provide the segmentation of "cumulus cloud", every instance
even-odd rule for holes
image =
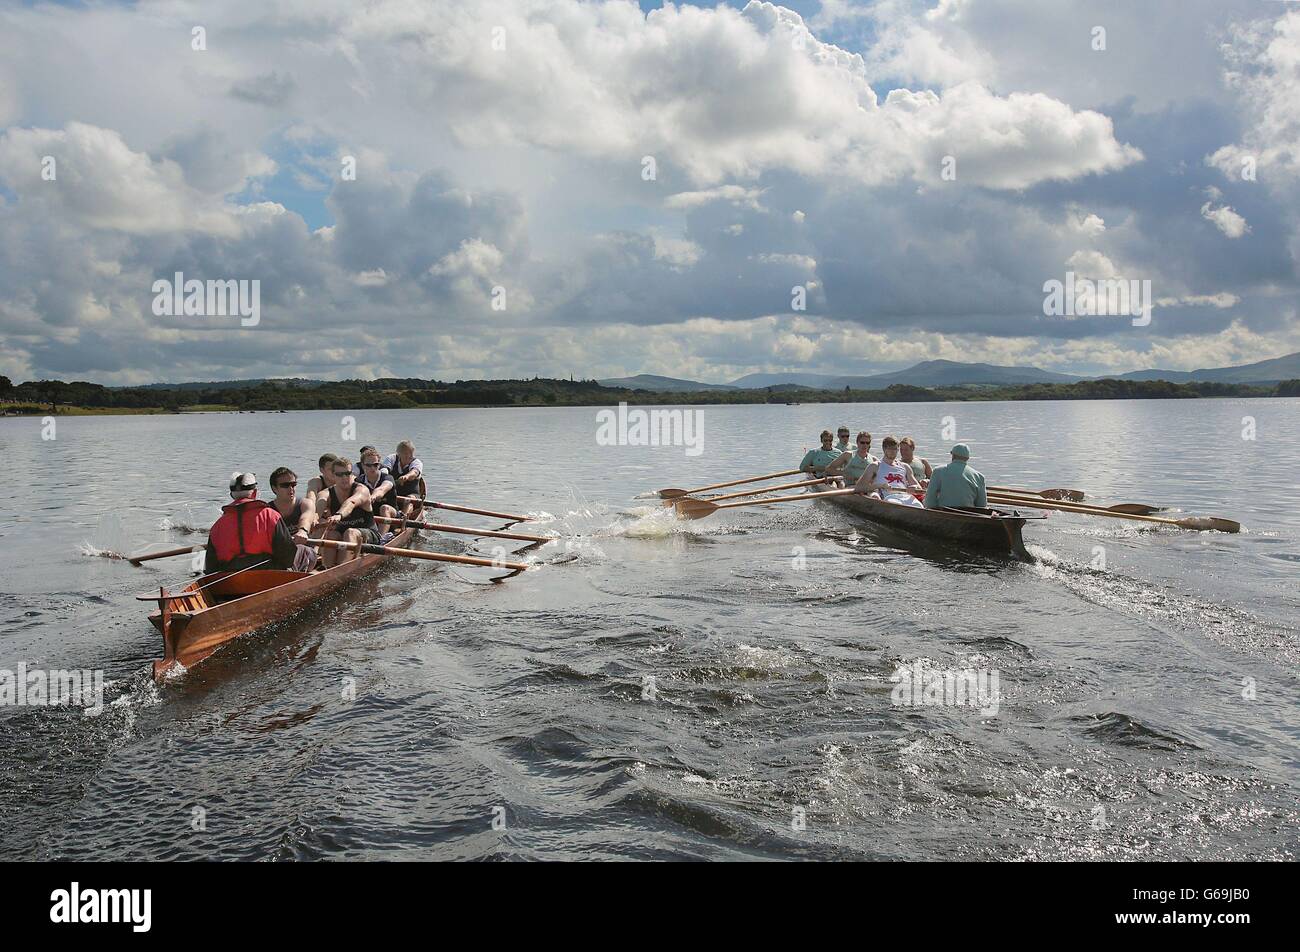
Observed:
[[[1205,202],[1201,208],[1201,216],[1212,223],[1227,237],[1233,239],[1240,238],[1251,230],[1247,221],[1230,206],[1224,206],[1214,207],[1211,202]]]
[[[1297,286],[1278,237],[1297,218],[1294,197],[1207,194],[1216,227],[1249,217],[1256,242],[1226,242],[1194,217],[1208,178],[1204,130],[1230,127],[1242,83],[1221,88],[1209,115],[1163,108],[1172,92],[1159,59],[1090,53],[1087,15],[1026,0],[896,0],[864,6],[828,2],[810,22],[773,3],[639,10],[634,3],[564,0],[374,0],[231,0],[209,14],[220,56],[168,46],[195,18],[189,3],[24,7],[5,12],[0,44],[0,250],[0,371],[12,377],[63,375],[120,383],[217,376],[489,375],[652,371],[714,379],[785,367],[846,371],[939,357],[1127,369],[1157,360],[1194,362],[1199,354],[1271,356],[1293,335],[1295,316],[1277,303]],[[1151,277],[1160,297],[1159,339],[1116,336],[1114,319],[1044,323],[1041,287],[1069,263],[1080,272]],[[244,332],[214,318],[155,318],[148,308],[150,282],[179,270],[189,276],[262,280],[263,324]],[[1159,42],[1186,69],[1188,110],[1209,108],[1200,75],[1223,65],[1204,34],[1171,14]],[[1107,15],[1112,38],[1150,48],[1153,16],[1125,7]],[[1285,57],[1242,33],[1234,71],[1286,73]],[[808,288],[807,313],[790,314],[792,286]],[[1198,8],[1218,24],[1239,2]],[[45,154],[58,159],[56,183],[39,176]],[[383,329],[356,348],[357,322]],[[114,53],[75,42],[91,31]],[[642,177],[644,156],[655,158],[658,177]],[[490,308],[495,288],[505,290],[505,311]],[[1256,148],[1248,126],[1239,148]]]
[[[10,129],[0,136],[0,181],[48,218],[68,228],[102,229],[142,235],[189,231],[229,236],[239,231],[233,207],[187,183],[180,166],[168,159],[156,160],[127,146],[118,132],[79,122],[69,122],[64,129]]]

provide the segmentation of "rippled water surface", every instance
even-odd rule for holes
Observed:
[[[11,475],[0,519],[0,668],[104,669],[108,707],[98,718],[65,708],[0,706],[0,857],[44,859],[539,858],[1110,859],[1296,858],[1299,834],[1300,400],[704,407],[704,448],[598,446],[595,409],[355,411],[358,443],[342,442],[340,412],[59,419],[51,441],[37,419],[0,419],[0,445]],[[132,566],[103,554],[185,544],[216,517],[231,470],[292,465],[305,483],[319,454],[374,443],[387,450],[404,436],[416,440],[434,497],[531,514],[556,541],[526,555],[542,567],[497,586],[481,570],[398,563],[274,629],[244,639],[157,689],[148,672],[162,645],[135,595],[185,581],[185,559]],[[822,428],[841,425],[916,437],[924,455],[942,462],[946,423],[975,448],[974,464],[999,485],[1084,487],[1095,500],[1152,502],[1241,521],[1248,531],[1233,536],[1058,514],[1026,530],[1035,564],[966,552],[869,524],[824,502],[732,510],[698,522],[679,522],[638,493],[794,467]],[[902,706],[891,702],[895,670],[919,662],[924,668],[996,671],[1001,703],[993,716],[960,706]],[[491,546],[461,537],[423,538],[422,546],[491,555]],[[495,529],[493,522],[465,515],[446,519]]]

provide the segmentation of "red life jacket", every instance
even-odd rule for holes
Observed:
[[[229,563],[240,557],[252,555],[272,555],[275,528],[282,518],[279,512],[265,501],[249,498],[236,500],[222,508],[222,515],[212,527],[209,533],[209,540],[220,563]]]

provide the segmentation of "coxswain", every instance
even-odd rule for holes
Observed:
[[[982,509],[987,507],[987,492],[984,476],[968,465],[970,450],[967,444],[959,443],[951,448],[952,461],[948,464],[933,470],[925,495],[924,504],[926,508],[975,508]]]
[[[209,530],[205,556],[205,573],[234,572],[258,566],[270,569],[289,569],[294,563],[296,548],[290,533],[279,512],[266,502],[257,499],[257,479],[254,473],[232,473],[229,489],[232,502],[222,508],[222,514]]]

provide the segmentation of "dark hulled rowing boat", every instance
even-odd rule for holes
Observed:
[[[1041,512],[1010,508],[960,509],[926,509],[886,502],[862,494],[829,496],[823,501],[838,505],[870,521],[915,532],[924,535],[953,541],[962,545],[1008,553],[1032,562],[1024,546],[1022,531],[1027,520],[1046,518]]]

